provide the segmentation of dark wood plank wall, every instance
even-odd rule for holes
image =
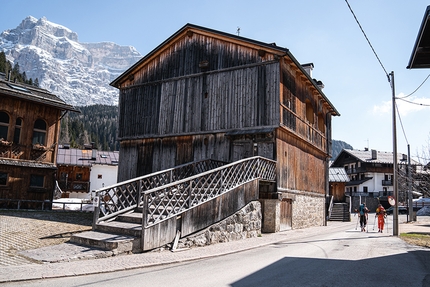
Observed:
[[[21,128],[20,142],[12,144],[15,151],[20,150],[19,155],[14,157],[11,153],[9,156],[1,156],[6,157],[27,160],[35,160],[31,157],[32,147],[32,141],[34,124],[37,119],[42,119],[47,123],[46,138],[46,147],[57,146],[59,127],[60,110],[47,106],[30,102],[20,100],[2,95],[2,103],[0,110],[4,111],[9,114],[10,120],[8,132],[8,137],[7,141],[13,142],[16,121],[17,117],[22,119]],[[38,161],[53,163],[56,163],[56,149],[49,149],[42,158],[38,158]]]
[[[277,142],[278,180],[278,186],[285,189],[300,191],[307,191],[325,194],[326,186],[325,180],[327,171],[326,164],[327,157],[329,156],[329,146],[328,141],[331,140],[331,117],[329,107],[318,91],[309,82],[298,69],[289,61],[282,61],[281,113],[281,118],[282,128],[278,129],[276,134]],[[306,102],[312,106],[313,114],[313,121],[309,121],[306,115]],[[323,125],[318,125],[318,114],[323,121]]]
[[[124,82],[120,90],[119,136],[121,140],[120,162],[126,162],[127,166],[119,164],[118,180],[123,180],[168,168],[191,161],[209,158],[225,161],[231,161],[231,146],[230,138],[223,137],[226,131],[279,125],[280,119],[279,110],[280,64],[271,53],[259,54],[259,50],[193,33],[191,37],[186,35],[180,40],[159,53],[150,61],[133,74],[132,80]],[[205,60],[209,66],[203,69],[198,66]]]
[[[55,164],[61,112],[59,109],[36,103],[21,100],[4,95],[0,95],[1,99],[1,105],[0,110],[5,111],[10,116],[7,142],[13,142],[17,118],[22,118],[19,143],[14,142],[11,146],[5,147],[0,147],[0,157],[18,160],[16,165],[0,165],[0,171],[8,174],[8,185],[0,187],[0,198],[7,199],[46,200],[52,200],[55,186],[55,177],[56,169],[48,165],[44,166],[40,163],[46,163]],[[45,148],[38,149],[34,149],[32,143],[34,124],[37,119],[42,119],[47,123]],[[35,175],[44,176],[44,186],[40,188],[30,187],[30,179],[31,175]],[[40,208],[41,203],[22,203],[21,208]]]
[[[127,81],[120,90],[120,115],[119,124],[120,138],[151,137],[162,135],[176,135],[186,133],[194,133],[204,131],[214,131],[271,125],[279,123],[279,65],[268,52],[264,57],[258,56],[258,50],[247,48],[231,43],[200,35],[194,33],[192,37],[187,36],[164,51],[133,75],[133,81]],[[202,70],[198,64],[207,60],[209,67]]]
[[[6,199],[37,200],[41,201],[46,200],[52,200],[55,186],[55,180],[54,175],[56,170],[53,168],[27,167],[15,166],[7,166],[4,170],[4,166],[0,166],[0,172],[7,172],[9,179],[8,186],[2,186],[0,189],[0,199]],[[30,179],[31,175],[45,176],[44,187],[42,188],[30,187]],[[21,207],[24,208],[41,208],[41,203],[22,203]],[[0,202],[0,207],[7,207],[16,208],[16,202],[9,203],[5,202]]]
[[[118,168],[118,180],[121,181],[173,167],[188,162],[211,158],[227,162],[230,158],[230,142],[228,138],[224,136],[224,133],[210,133],[190,136],[183,136],[133,140],[125,140],[121,141],[120,163],[123,162],[128,164],[120,164]]]
[[[277,153],[278,171],[277,175],[278,187],[294,191],[306,191],[324,194],[326,189],[325,182],[326,175],[325,158],[324,154],[316,155],[313,147],[299,138],[293,136],[287,131],[279,129],[277,133]]]

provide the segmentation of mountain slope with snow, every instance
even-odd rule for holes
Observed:
[[[92,43],[79,43],[78,34],[65,27],[51,22],[43,17],[39,19],[29,16],[22,21],[20,25],[13,29],[3,31],[0,35],[0,51],[4,51],[8,60],[14,64],[18,62],[21,72],[26,72],[27,78],[39,79],[39,86],[48,90],[60,97],[69,104],[80,106],[97,104],[118,105],[118,90],[108,85],[112,81],[142,57],[133,46],[120,46],[112,42]]]

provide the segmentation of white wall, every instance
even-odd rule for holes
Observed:
[[[117,180],[118,166],[104,165],[94,165],[91,167],[90,178],[90,192],[94,191],[103,187],[106,187],[117,183]],[[99,178],[99,175],[101,175],[101,178]]]

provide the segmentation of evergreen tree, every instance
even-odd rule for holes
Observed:
[[[0,52],[0,72],[2,73],[6,73],[6,63],[7,63],[5,54],[2,50],[2,52]]]
[[[66,144],[70,143],[70,146],[74,148],[84,148],[84,145],[94,142],[97,148],[96,149],[109,151],[119,150],[119,143],[117,139],[118,106],[95,105],[93,106],[80,107],[81,113],[69,113],[63,118],[61,123],[60,144]]]

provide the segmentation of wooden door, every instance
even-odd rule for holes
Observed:
[[[292,200],[290,199],[284,199],[281,201],[280,208],[280,231],[289,230],[292,228]]]

